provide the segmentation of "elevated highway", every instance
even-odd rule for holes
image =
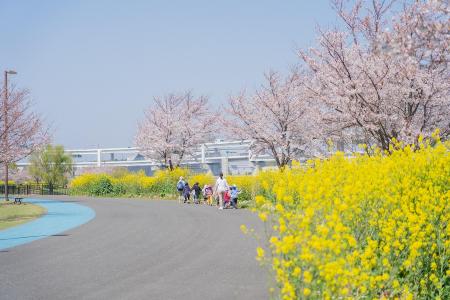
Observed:
[[[219,140],[214,142],[201,144],[193,153],[184,160],[182,166],[189,168],[195,172],[211,171],[214,175],[220,172],[231,174],[249,174],[260,168],[270,167],[275,166],[275,160],[269,155],[256,155],[251,152],[250,147],[250,141],[223,141]],[[65,151],[73,158],[74,167],[79,170],[88,167],[125,167],[131,170],[143,169],[149,174],[161,167],[161,163],[156,160],[145,157],[142,150],[136,147],[124,147],[122,148],[101,148],[79,149],[70,149]],[[20,167],[25,167],[30,164],[26,161],[16,164]]]

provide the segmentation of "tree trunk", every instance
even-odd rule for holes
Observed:
[[[5,184],[4,182],[5,188],[5,200],[8,201],[9,201],[9,195],[8,191],[9,193],[8,187],[9,175],[8,177],[9,173],[9,167],[8,162],[5,162]]]

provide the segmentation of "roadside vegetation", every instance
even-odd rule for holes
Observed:
[[[60,145],[53,146],[49,144],[39,150],[33,153],[30,158],[30,166],[28,172],[29,172],[36,184],[42,183],[48,186],[50,193],[53,193],[54,189],[58,187],[63,187],[67,185],[68,179],[72,172],[72,157],[64,152],[64,147]]]
[[[347,158],[340,151],[327,160],[313,160],[304,165],[297,165],[278,174],[271,189],[272,196],[256,196],[256,209],[261,220],[267,223],[266,243],[257,249],[257,259],[272,271],[277,284],[273,291],[278,291],[282,299],[312,298],[317,299],[450,299],[450,144],[437,141],[420,142],[417,147],[400,145],[391,146],[390,153],[371,148],[372,154],[358,155],[353,158]],[[247,233],[247,228],[243,225],[242,230]]]
[[[72,195],[81,195],[111,197],[143,197],[157,199],[168,199],[173,200],[178,198],[176,187],[177,182],[182,175],[191,185],[197,182],[202,188],[205,184],[214,185],[216,179],[211,173],[201,174],[191,174],[188,169],[177,168],[173,170],[159,170],[152,176],[148,176],[142,171],[134,173],[122,170],[118,170],[109,174],[103,173],[97,174],[87,173],[74,178],[69,185],[69,193]],[[265,193],[260,183],[262,176],[267,177],[272,176],[267,172],[263,172],[257,175],[226,176],[227,180],[230,185],[235,184],[242,191],[239,197],[239,206],[243,208],[251,206],[256,195]]]
[[[0,230],[1,230],[24,223],[31,221],[37,218],[42,215],[46,212],[45,208],[41,207],[41,206],[29,203],[23,203],[19,205],[13,203],[13,201],[6,201],[2,200],[0,203]]]

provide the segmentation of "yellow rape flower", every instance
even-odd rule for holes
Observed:
[[[422,298],[425,287],[430,298],[443,294],[443,284],[450,275],[450,270],[441,270],[443,262],[450,265],[450,216],[450,142],[421,140],[419,147],[395,142],[389,154],[371,147],[366,148],[371,155],[356,154],[349,159],[342,152],[325,159],[315,159],[302,164],[296,164],[280,173],[276,171],[259,172],[258,176],[269,184],[264,189],[264,198],[258,198],[257,212],[271,224],[266,227],[274,231],[269,239],[270,262],[280,288],[286,287],[280,299],[293,299],[289,292],[290,286],[304,295],[318,295],[322,298],[374,299],[387,298],[409,299]],[[423,278],[417,285],[416,278]]]
[[[268,221],[267,220],[267,216],[268,217],[266,212],[262,212],[260,213],[259,214],[259,218],[264,222]]]
[[[263,249],[260,247],[258,247],[257,250],[257,260],[262,260],[264,257],[265,253],[264,249]]]

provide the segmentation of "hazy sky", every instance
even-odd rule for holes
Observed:
[[[150,105],[153,96],[190,89],[196,94],[205,94],[209,96],[213,105],[220,105],[232,94],[239,92],[242,88],[255,89],[262,81],[264,72],[270,69],[286,72],[290,65],[299,62],[294,50],[300,47],[306,47],[314,43],[316,25],[326,25],[334,22],[335,18],[327,0],[217,1],[143,1],[104,1],[88,0],[84,1],[0,0],[0,24],[2,29],[0,47],[0,69],[13,68],[19,73],[11,78],[15,85],[30,89],[36,108],[51,126],[55,143],[64,144],[67,148],[132,146],[138,120],[142,118],[144,108]]]

